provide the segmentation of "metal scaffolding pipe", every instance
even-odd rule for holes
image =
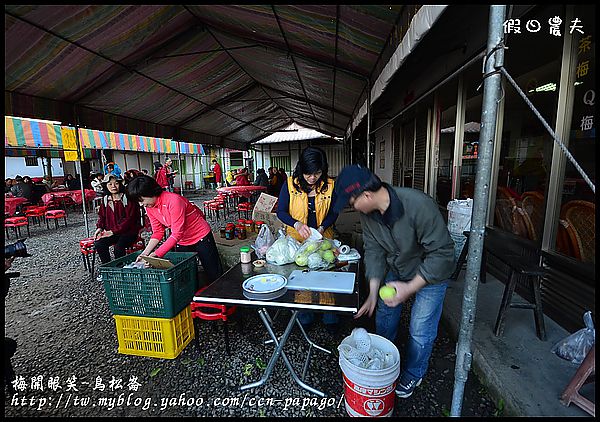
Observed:
[[[451,410],[451,416],[460,416],[465,386],[472,361],[471,343],[476,312],[476,301],[484,239],[494,139],[496,127],[497,107],[500,100],[502,74],[498,70],[503,66],[504,52],[501,46],[503,35],[503,24],[505,17],[506,5],[491,5],[490,12],[486,59],[484,65],[484,86],[482,107],[479,152],[475,185],[471,229],[469,239],[468,256],[464,287],[461,324],[456,349],[455,380]]]

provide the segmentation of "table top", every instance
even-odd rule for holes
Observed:
[[[233,186],[221,187],[217,188],[218,193],[219,192],[223,192],[255,191],[265,191],[268,189],[267,188],[263,186],[251,185],[244,185],[242,186]]]
[[[23,203],[28,201],[28,199],[23,197],[5,197],[5,201],[8,202]]]
[[[279,274],[288,277],[295,269],[306,269],[306,267],[300,267],[293,263],[281,266],[266,263],[263,268],[256,268],[251,264],[243,264],[239,263],[235,265],[200,293],[194,296],[194,301],[256,307],[269,307],[302,310],[331,311],[345,313],[356,313],[359,308],[359,292],[360,262],[352,262],[336,271],[350,271],[356,274],[354,289],[352,294],[285,289],[282,295],[273,299],[265,299],[258,295],[260,299],[246,297],[242,288],[243,281],[250,277],[261,274]]]

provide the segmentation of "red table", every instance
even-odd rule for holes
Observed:
[[[54,200],[60,201],[61,198],[69,197],[77,204],[82,204],[82,194],[81,190],[74,190],[70,191],[60,191],[49,193],[42,195],[42,201],[46,204]],[[85,197],[86,203],[92,201],[96,196],[96,191],[89,189],[85,189]]]
[[[247,186],[237,186],[223,187],[217,188],[217,191],[221,193],[236,193],[248,199],[256,192],[267,191],[267,188],[263,186],[245,185]]]
[[[17,207],[22,204],[27,202],[29,201],[25,198],[21,197],[6,197],[5,200],[5,213],[9,214],[11,216],[15,215]]]

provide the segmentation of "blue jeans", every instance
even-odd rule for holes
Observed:
[[[303,326],[312,323],[314,320],[314,312],[299,312],[297,319]],[[339,318],[337,314],[328,312],[324,312],[323,315],[323,323],[328,325],[329,324],[335,324],[339,322]]]
[[[427,285],[418,291],[412,307],[409,330],[409,337],[405,357],[401,357],[401,362],[404,361],[404,370],[412,379],[419,379],[423,377],[427,370],[431,353],[437,334],[438,324],[441,316],[445,295],[449,279],[437,284]],[[376,333],[393,342],[397,335],[403,303],[393,307],[388,307],[379,297],[376,312]],[[398,277],[390,271],[384,281],[397,281]]]

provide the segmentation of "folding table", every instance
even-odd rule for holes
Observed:
[[[295,382],[305,389],[321,397],[325,394],[304,382],[313,347],[327,353],[332,352],[316,344],[310,339],[297,318],[299,311],[321,311],[351,314],[357,313],[359,306],[359,262],[352,262],[337,271],[349,271],[356,274],[354,289],[351,294],[287,289],[270,294],[258,294],[250,295],[243,290],[242,284],[245,279],[258,274],[280,274],[287,278],[292,271],[298,269],[306,269],[293,264],[280,266],[268,264],[261,268],[255,268],[250,264],[244,264],[238,263],[216,280],[199,294],[192,299],[197,302],[204,302],[235,305],[256,308],[265,327],[271,338],[268,342],[275,342],[275,349],[260,380],[256,382],[242,386],[241,391],[263,385],[270,376],[279,357],[282,357]],[[283,349],[295,324],[297,325],[309,346],[301,378],[297,374]],[[273,326],[273,321],[267,311],[268,309],[291,310],[291,316],[283,333],[280,337],[276,336]]]

